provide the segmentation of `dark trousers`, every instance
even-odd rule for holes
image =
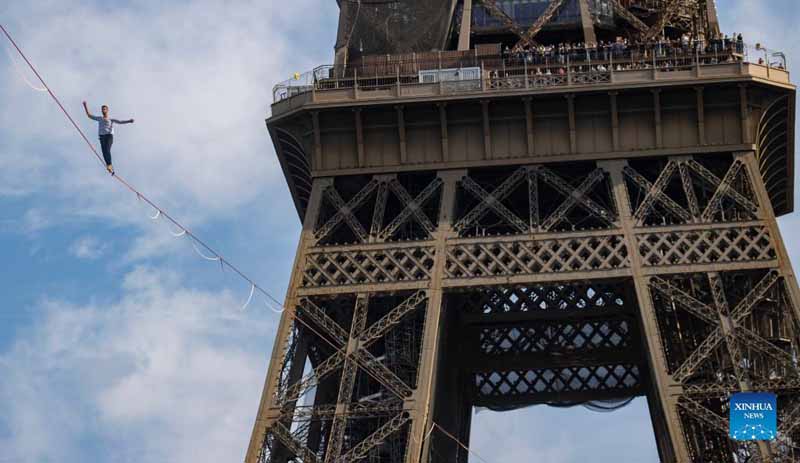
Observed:
[[[100,135],[99,137],[102,151],[104,159],[107,165],[112,165],[111,148],[113,144],[113,134],[107,134],[105,135]]]

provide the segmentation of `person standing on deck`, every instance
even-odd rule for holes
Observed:
[[[106,104],[101,107],[102,117],[92,115],[89,111],[87,103],[84,100],[83,104],[87,117],[98,122],[98,133],[104,160],[107,166],[107,170],[114,176],[114,171],[112,163],[111,151],[111,147],[113,143],[113,134],[114,124],[126,124],[133,123],[135,119],[123,120],[111,119],[108,114],[110,110]]]

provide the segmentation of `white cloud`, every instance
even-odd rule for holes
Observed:
[[[34,208],[26,211],[24,215],[21,218],[18,224],[20,230],[29,234],[35,233],[45,229],[51,225],[51,218],[47,216],[47,213],[41,209]]]
[[[74,256],[81,259],[92,260],[96,259],[102,256],[108,247],[108,244],[100,242],[99,238],[92,236],[84,236],[72,243],[69,248],[69,252]]]
[[[122,298],[111,304],[72,305],[55,299],[42,304],[42,319],[0,357],[2,417],[0,421],[10,432],[6,438],[0,430],[0,455],[24,462],[85,461],[98,454],[106,461],[140,461],[162,463],[240,461],[245,452],[265,372],[266,350],[278,318],[265,312],[239,312],[241,302],[226,292],[212,293],[184,288],[175,274],[139,267],[124,278]],[[92,444],[81,447],[81,439],[91,435]]]

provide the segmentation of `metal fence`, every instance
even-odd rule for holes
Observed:
[[[785,55],[762,47],[729,41],[724,43],[682,45],[673,43],[654,43],[645,45],[625,46],[609,45],[601,47],[539,50],[517,53],[483,55],[474,50],[467,52],[443,52],[365,57],[357,63],[345,66],[324,65],[304,73],[297,73],[291,78],[276,85],[273,90],[274,103],[308,92],[345,89],[378,90],[442,82],[443,91],[454,93],[461,91],[490,90],[508,88],[534,88],[592,84],[610,82],[612,73],[626,70],[654,69],[667,72],[692,69],[696,67],[743,61],[781,69],[786,69]],[[461,75],[468,78],[453,78],[452,75]]]

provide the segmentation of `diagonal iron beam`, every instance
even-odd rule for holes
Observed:
[[[614,221],[615,215],[605,208],[589,198],[588,193],[600,182],[605,179],[605,173],[600,169],[596,169],[585,178],[578,187],[574,187],[550,170],[545,168],[541,168],[539,174],[544,181],[568,198],[546,219],[542,222],[542,229],[548,230],[563,220],[566,214],[576,206],[580,206],[592,215],[600,219],[609,225],[613,225]]]
[[[780,277],[776,271],[772,271],[767,273],[737,305],[732,312],[732,316],[733,322],[738,324],[741,320],[749,316],[756,304],[764,297],[766,293],[773,285],[779,281]]]
[[[377,359],[363,348],[358,348],[348,355],[343,348],[338,351],[322,362],[310,373],[296,383],[290,386],[279,399],[282,405],[294,402],[308,390],[330,374],[340,368],[347,358],[351,359],[375,379],[386,387],[390,391],[402,398],[408,397],[413,392],[410,387]]]
[[[413,294],[391,310],[385,315],[360,334],[359,339],[363,347],[367,347],[382,337],[407,314],[413,311],[422,303],[428,299],[426,290],[420,290]]]
[[[695,192],[690,173],[690,169],[685,162],[679,162],[679,172],[684,192],[686,196],[689,208],[689,211],[693,217],[699,217],[701,213],[698,200]]]
[[[685,163],[700,176],[719,190],[721,184],[725,186],[725,191],[721,191],[721,194],[728,194],[736,200],[741,205],[745,207],[756,209],[758,207],[752,201],[731,187],[732,182],[744,167],[742,161],[735,161],[728,169],[723,179],[721,179],[704,166],[695,160],[690,160]]]
[[[403,211],[395,217],[379,235],[379,240],[384,241],[393,235],[397,229],[405,223],[413,216],[428,233],[430,236],[436,228],[422,209],[425,202],[438,191],[443,182],[438,176],[422,190],[413,200],[406,189],[396,180],[390,182],[389,187],[401,201],[404,206]]]
[[[640,32],[645,32],[649,30],[649,26],[642,21],[625,7],[619,3],[619,0],[609,0],[612,6],[615,14],[626,20],[628,23]]]
[[[721,328],[717,327],[684,361],[672,375],[677,381],[682,382],[694,374],[697,369],[711,354],[724,339]],[[755,285],[748,295],[743,298],[733,310],[731,315],[732,323],[741,329],[739,322],[743,319],[749,316],[756,304],[763,298],[765,294],[779,279],[777,272],[769,272]]]
[[[785,436],[792,434],[795,428],[800,427],[800,400],[793,409],[784,414],[781,424],[779,426],[779,433]]]
[[[727,422],[724,418],[710,410],[698,402],[685,396],[678,402],[678,406],[682,408],[692,416],[702,421],[711,426],[725,435],[727,435],[729,431],[729,427]]]
[[[677,6],[680,0],[667,0],[667,2],[662,6],[661,11],[654,25],[650,27],[644,35],[644,40],[652,40],[660,34],[668,22],[678,11]]]
[[[274,436],[280,440],[288,450],[289,450],[304,463],[320,463],[315,453],[296,439],[286,427],[279,421],[276,421],[271,430]]]
[[[525,223],[503,205],[501,201],[511,194],[518,185],[528,176],[525,168],[521,168],[516,171],[490,194],[482,187],[469,177],[465,176],[461,181],[463,188],[482,201],[454,225],[454,229],[460,231],[466,228],[479,220],[491,209],[499,215],[507,220],[508,224],[516,228],[519,232],[524,233],[528,231],[528,224]]]
[[[790,354],[780,349],[756,333],[749,329],[742,327],[737,327],[736,332],[740,339],[750,347],[761,352],[779,362],[793,371],[796,377],[798,372],[798,368],[794,361],[794,357]]]
[[[652,209],[653,205],[657,202],[661,204],[669,211],[686,222],[690,222],[692,218],[691,214],[669,197],[664,191],[670,180],[677,166],[674,161],[669,161],[654,184],[650,182],[635,170],[628,166],[623,169],[624,174],[640,187],[647,192],[645,198],[634,213],[634,217],[639,225],[643,224],[644,219]]]
[[[486,8],[490,15],[501,21],[504,25],[506,27],[521,39],[525,36],[525,31],[499,6],[497,4],[495,0],[481,0],[482,5]],[[529,41],[526,43],[531,46],[535,46],[535,42]]]
[[[718,311],[720,322],[720,327],[723,333],[733,369],[738,383],[743,391],[750,390],[749,379],[746,372],[742,369],[743,358],[740,343],[740,339],[736,335],[737,331],[735,326],[730,321],[730,308],[726,297],[722,280],[718,273],[712,272],[707,275],[713,299]]]
[[[405,398],[410,397],[413,391],[408,385],[378,359],[365,349],[357,349],[352,353],[352,357],[358,362],[359,366],[363,369],[384,386],[391,392],[401,398]]]
[[[341,221],[345,221],[351,229],[363,243],[368,241],[368,234],[353,212],[361,206],[367,199],[374,189],[378,187],[378,181],[373,179],[352,198],[349,202],[345,203],[342,198],[333,186],[328,187],[325,191],[325,195],[333,204],[337,211],[335,215],[328,220],[324,225],[314,232],[314,237],[315,241],[319,241],[328,235]]]
[[[299,381],[288,387],[286,391],[279,399],[282,405],[288,404],[297,400],[310,388],[317,384],[324,378],[338,369],[344,361],[346,356],[344,350],[339,350],[324,361],[319,363],[315,369]]]
[[[712,325],[719,325],[719,319],[715,310],[659,277],[653,277],[650,284],[651,288],[655,289],[659,292],[670,298],[680,306],[696,316]]]
[[[677,381],[682,383],[694,374],[697,370],[708,358],[711,354],[722,342],[724,339],[721,329],[717,328],[693,351],[675,371],[672,376]]]
[[[349,463],[358,461],[368,456],[370,450],[382,443],[392,434],[402,428],[410,419],[407,413],[401,413],[396,416],[382,425],[377,430],[355,446],[348,452],[340,458],[336,460],[336,463]]]
[[[512,49],[516,52],[522,50],[524,45],[533,43],[534,37],[540,32],[543,27],[553,19],[558,11],[564,4],[566,0],[550,0],[550,1],[546,9],[523,35],[518,42]]]
[[[299,304],[303,310],[295,313],[299,315],[306,315],[314,321],[319,326],[325,330],[326,334],[331,335],[339,344],[338,348],[347,344],[348,336],[347,332],[335,321],[328,316],[324,311],[315,304],[309,298],[301,298]]]
[[[578,200],[586,207],[587,211],[596,213],[598,217],[614,216],[607,209],[593,201],[584,194],[576,194],[576,188],[553,171],[544,167],[539,167],[538,172],[543,181],[547,183],[565,196],[578,196]],[[585,183],[587,179],[596,180],[594,179],[602,180],[605,176],[603,169],[595,169],[581,183]]]
[[[728,196],[741,206],[753,212],[757,211],[757,206],[752,201],[741,194],[733,188],[732,184],[743,167],[742,163],[738,161],[733,163],[722,180],[695,160],[686,162],[690,167],[705,180],[713,185],[716,189],[702,215],[703,220],[710,220],[719,208],[724,197]]]

